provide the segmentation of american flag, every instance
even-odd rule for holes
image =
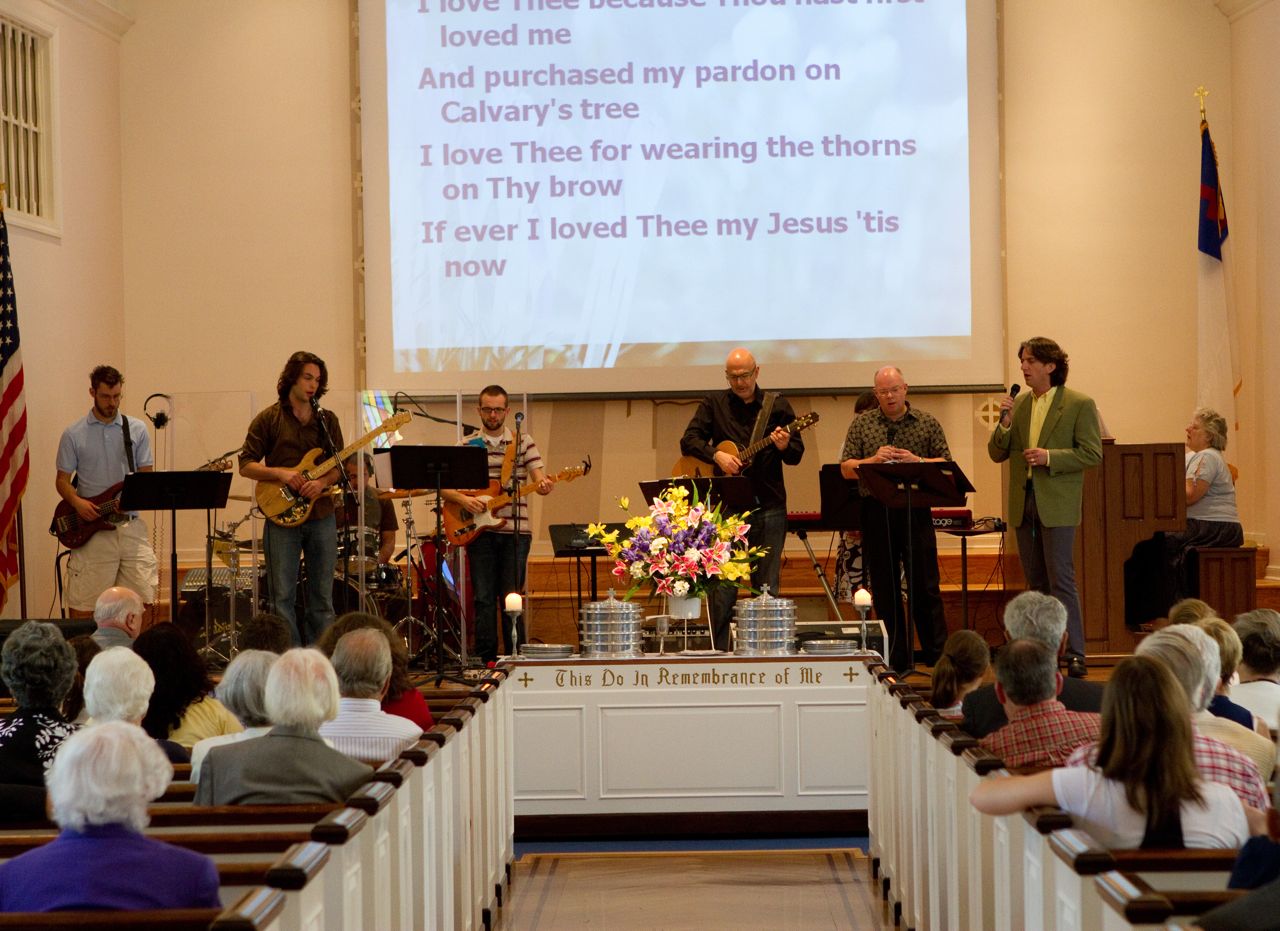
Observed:
[[[0,209],[0,426],[0,565],[0,609],[4,606],[10,588],[19,578],[17,511],[28,481],[29,463],[24,385],[14,284],[10,263],[7,225]]]

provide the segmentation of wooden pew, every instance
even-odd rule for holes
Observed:
[[[1100,928],[1104,931],[1144,931],[1167,928],[1172,920],[1202,915],[1207,911],[1237,899],[1247,894],[1245,890],[1193,891],[1175,891],[1161,892],[1153,888],[1138,875],[1112,870],[1095,878],[1094,885],[1103,907]]]
[[[160,929],[164,931],[279,931],[279,917],[285,909],[284,894],[276,889],[256,888],[249,891],[234,904],[223,909],[193,909],[126,911],[80,911],[0,914],[0,928],[44,929],[73,928],[79,931],[121,931],[125,929]]]

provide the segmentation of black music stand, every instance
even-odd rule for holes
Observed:
[[[452,446],[422,446],[401,444],[391,448],[391,475],[394,488],[431,488],[435,489],[435,529],[433,535],[436,565],[436,598],[433,607],[433,626],[437,674],[436,687],[447,677],[452,681],[467,682],[462,675],[446,675],[440,619],[444,603],[443,578],[444,538],[442,489],[473,489],[489,485],[487,449],[474,445]],[[466,662],[465,623],[460,623],[458,634],[461,659]]]
[[[888,509],[903,509],[964,506],[968,492],[976,490],[957,464],[948,461],[870,463],[859,465],[859,481],[875,499]],[[915,635],[914,608],[915,596],[911,536],[908,532],[906,556],[908,577],[907,594],[906,632],[908,653],[908,669],[899,671],[903,678],[915,673],[914,639]]]
[[[820,501],[820,518],[812,527],[806,526],[797,527],[793,531],[805,548],[815,573],[838,623],[843,621],[838,602],[825,575],[825,571],[808,540],[808,530],[832,530],[840,532],[857,530],[861,527],[858,484],[857,479],[847,479],[842,475],[840,464],[824,464],[820,466],[819,479]],[[865,587],[865,561],[862,582]]]
[[[687,489],[692,496],[696,494],[700,502],[712,507],[719,503],[727,513],[740,514],[752,509],[755,504],[755,496],[749,479],[740,475],[732,476],[700,477],[696,478],[682,477],[641,481],[639,485],[647,503],[652,504],[655,498],[671,487],[682,487]]]
[[[176,620],[178,607],[178,567],[176,545],[176,514],[178,510],[213,510],[225,507],[232,478],[231,472],[199,471],[133,472],[126,475],[119,504],[122,511],[169,511],[171,516],[170,551],[170,620]]]

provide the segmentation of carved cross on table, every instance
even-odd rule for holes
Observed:
[[[518,680],[526,689],[534,680],[533,677],[532,678],[526,670]]]

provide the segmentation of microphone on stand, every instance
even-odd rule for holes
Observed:
[[[517,424],[523,423],[524,418],[524,414],[521,410],[515,413],[515,420]]]
[[[1022,386],[1017,383],[1012,383],[1008,395],[1015,400]],[[1008,428],[1011,410],[1003,411],[999,423]]]
[[[309,400],[309,402],[311,407],[314,412],[319,412],[321,409],[319,401],[317,397],[313,396]]]

